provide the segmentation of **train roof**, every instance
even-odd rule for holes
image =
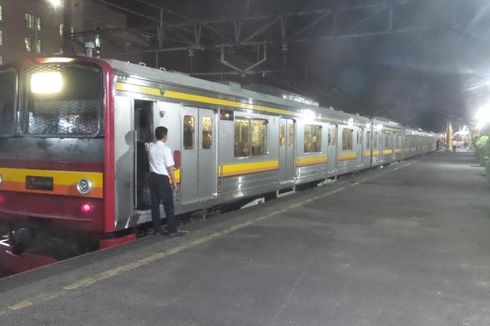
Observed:
[[[237,83],[228,83],[226,84],[204,80],[183,73],[167,71],[159,69],[147,67],[142,65],[111,59],[103,59],[108,63],[116,70],[116,74],[125,76],[137,80],[148,80],[154,82],[187,87],[198,91],[211,92],[221,94],[232,97],[237,97],[245,99],[250,99],[286,108],[291,111],[312,110],[325,117],[330,117],[343,120],[352,119],[358,123],[369,122],[369,118],[362,116],[335,110],[332,108],[328,108],[312,105],[308,103],[302,103],[263,93],[243,88]]]

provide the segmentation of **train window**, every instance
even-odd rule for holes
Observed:
[[[25,104],[23,112],[22,131],[27,134],[54,137],[92,137],[102,134],[103,82],[101,71],[95,68],[70,64],[48,64],[36,66],[26,72],[26,77],[28,85],[25,95]]]
[[[183,135],[183,139],[184,149],[188,150],[190,149],[194,149],[194,144],[195,124],[195,120],[194,116],[185,115],[184,118]]]
[[[378,132],[375,132],[373,136],[374,136],[373,138],[372,147],[374,148],[378,148]]]
[[[353,148],[353,129],[344,128],[342,132],[342,150],[352,150]]]
[[[234,116],[234,112],[231,110],[220,110],[220,120],[231,121],[233,121]]]
[[[16,95],[16,74],[12,71],[6,71],[0,73],[0,136],[8,136],[14,134],[15,103]]]
[[[283,125],[281,125],[280,128],[279,142],[279,146],[283,147],[284,145],[285,147],[286,139],[286,127]]]
[[[372,136],[371,131],[368,131],[366,134],[366,149],[370,149],[371,147],[371,138]]]
[[[250,123],[248,119],[240,118],[235,118],[235,140],[234,151],[235,157],[245,157],[250,155]]]
[[[321,152],[322,127],[323,126],[309,125],[305,125],[304,128],[304,151],[305,153],[314,152]]]
[[[253,156],[260,155],[265,155],[267,150],[267,129],[268,121],[260,119],[250,119],[251,129],[251,148]]]
[[[335,127],[331,127],[330,129],[329,127],[328,142],[328,146],[334,146],[336,143],[337,136],[336,133],[336,129]]]
[[[203,117],[202,120],[202,148],[205,149],[210,149],[212,146],[212,121],[211,117]]]
[[[397,137],[396,147],[399,148],[403,147],[402,146],[402,136],[400,135],[395,136]]]
[[[290,123],[289,125],[288,123],[288,147],[293,147],[294,145],[295,136],[295,132],[294,123]]]
[[[263,155],[267,154],[267,131],[268,121],[261,119],[255,119],[235,118],[235,149],[234,147],[235,157],[241,157]]]

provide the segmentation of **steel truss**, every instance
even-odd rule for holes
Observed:
[[[150,23],[146,27],[132,28],[116,28],[82,32],[73,34],[72,38],[90,37],[93,33],[102,34],[107,38],[113,33],[128,32],[148,42],[147,46],[105,55],[115,56],[122,55],[128,56],[135,55],[154,54],[157,66],[160,53],[184,51],[192,62],[196,51],[212,51],[217,53],[221,63],[240,75],[255,74],[258,66],[267,60],[267,48],[278,50],[285,58],[291,47],[300,44],[338,39],[370,37],[392,34],[422,31],[444,25],[444,19],[434,19],[435,15],[429,19],[419,19],[432,14],[422,0],[380,0],[375,3],[347,6],[334,5],[330,7],[307,11],[226,18],[198,20],[184,16],[147,0],[134,0],[139,4],[155,11],[156,15],[149,15],[107,0],[93,0],[107,6],[137,17]],[[246,67],[241,68],[224,58],[226,49],[246,49],[243,51],[260,52],[261,48],[264,56],[257,56],[256,62],[249,62]],[[413,16],[411,20],[406,17],[407,9]],[[432,9],[437,13],[437,6],[433,5]],[[434,5],[442,0],[433,0]]]

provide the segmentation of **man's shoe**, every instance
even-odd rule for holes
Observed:
[[[181,237],[190,232],[187,231],[179,230],[177,232],[169,233],[168,232],[168,237],[172,238],[177,237]]]

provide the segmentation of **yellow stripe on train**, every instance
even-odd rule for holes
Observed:
[[[225,177],[236,176],[254,173],[264,172],[271,171],[279,169],[279,160],[270,160],[268,161],[250,162],[244,163],[226,164],[219,166],[219,177]]]
[[[348,160],[352,160],[357,158],[357,153],[355,152],[342,152],[344,153],[339,153],[337,156],[337,160],[342,161]]]
[[[328,156],[326,155],[317,155],[313,156],[303,156],[298,158],[297,161],[297,166],[299,167],[312,165],[328,163]]]
[[[0,190],[7,191],[38,193],[71,196],[80,196],[94,198],[103,198],[103,173],[95,172],[71,171],[47,170],[22,169],[8,168],[0,168],[0,174],[3,180],[0,186]],[[52,178],[53,182],[53,189],[51,190],[28,189],[26,184],[27,180],[27,177],[45,177]],[[91,192],[86,195],[81,195],[77,190],[77,184],[80,179],[87,179],[91,181],[93,188]]]

